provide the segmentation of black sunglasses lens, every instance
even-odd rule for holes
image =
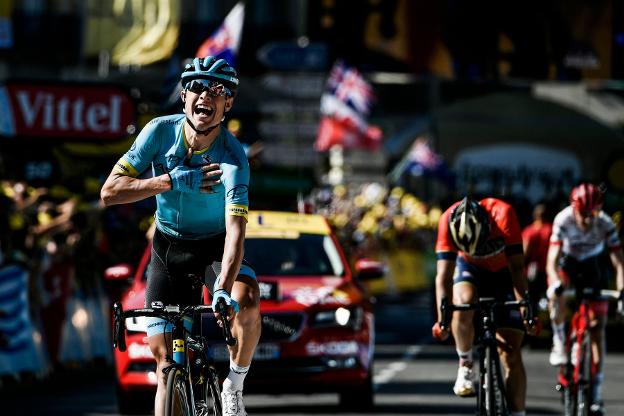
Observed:
[[[197,81],[193,81],[188,85],[188,90],[196,94],[200,94],[205,90],[209,89],[209,87]]]

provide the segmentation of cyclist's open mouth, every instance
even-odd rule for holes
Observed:
[[[201,104],[200,104],[194,107],[194,114],[201,116],[209,117],[213,115],[214,111],[215,110],[211,107]]]

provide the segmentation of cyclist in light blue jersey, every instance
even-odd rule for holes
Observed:
[[[233,336],[239,339],[239,344],[230,348],[230,372],[223,384],[222,398],[224,414],[230,416],[246,416],[242,397],[243,383],[260,336],[259,290],[254,270],[243,259],[245,231],[248,211],[249,166],[243,147],[227,129],[221,126],[225,114],[232,108],[238,85],[237,73],[225,60],[207,57],[195,59],[183,70],[181,99],[184,104],[184,114],[155,118],[144,127],[131,147],[118,161],[102,188],[101,197],[106,205],[135,202],[155,195],[157,203],[155,218],[156,224],[146,290],[146,306],[151,306],[153,302],[186,305],[199,303],[203,283],[212,289],[213,307],[221,297],[229,304]],[[172,330],[163,320],[155,319],[148,324],[149,346],[157,362],[158,385],[155,401],[155,415],[164,415],[165,379],[162,369],[170,364],[167,360],[167,343],[162,335]],[[151,168],[152,176],[147,178],[142,174]],[[193,276],[202,276],[203,282],[198,282]]]

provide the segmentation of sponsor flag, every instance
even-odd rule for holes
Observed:
[[[382,133],[378,126],[369,125],[367,118],[375,99],[372,87],[362,76],[357,69],[347,66],[341,61],[337,61],[331,71],[327,81],[325,90],[321,98],[321,118],[315,147],[316,151],[326,151],[334,145],[340,145],[344,148],[361,148],[369,150],[376,150],[381,143]]]

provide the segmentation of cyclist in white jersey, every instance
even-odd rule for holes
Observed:
[[[155,195],[157,204],[155,219],[156,227],[148,272],[145,302],[148,307],[154,303],[189,305],[199,303],[203,283],[207,283],[212,292],[213,308],[219,299],[224,299],[230,307],[228,319],[232,321],[232,334],[240,341],[230,349],[230,371],[223,383],[222,399],[224,416],[246,416],[242,397],[243,383],[260,336],[259,290],[254,270],[243,259],[244,243],[248,206],[249,165],[242,146],[221,124],[225,114],[232,108],[239,81],[236,71],[225,60],[210,57],[196,58],[186,66],[181,76],[184,114],[156,118],[145,126],[131,147],[119,160],[103,186],[101,196],[106,205],[135,202]],[[170,364],[164,333],[171,333],[171,325],[160,319],[151,319],[147,327],[148,343],[157,363],[157,390],[155,400],[155,414],[159,416],[165,413],[166,378],[162,370]],[[151,167],[152,176],[146,179],[141,175]],[[197,409],[199,415],[207,409]],[[198,282],[198,275],[205,281]]]
[[[549,304],[553,331],[553,345],[549,360],[552,365],[561,365],[567,362],[565,351],[565,328],[563,302],[555,302],[562,289],[569,286],[600,289],[606,287],[606,263],[604,259],[605,250],[609,251],[609,257],[615,270],[617,288],[621,293],[618,309],[622,314],[622,300],[624,296],[624,259],[617,230],[612,220],[602,209],[602,194],[598,187],[589,183],[582,183],[572,190],[570,197],[570,205],[562,210],[554,219],[546,267],[549,285],[547,293],[550,300]],[[594,385],[593,403],[591,407],[591,415],[605,414],[601,398],[601,383],[603,379],[602,365],[605,353],[604,333],[609,302],[602,300],[595,300],[589,305],[596,319],[592,323],[591,337],[597,363],[598,371]]]

